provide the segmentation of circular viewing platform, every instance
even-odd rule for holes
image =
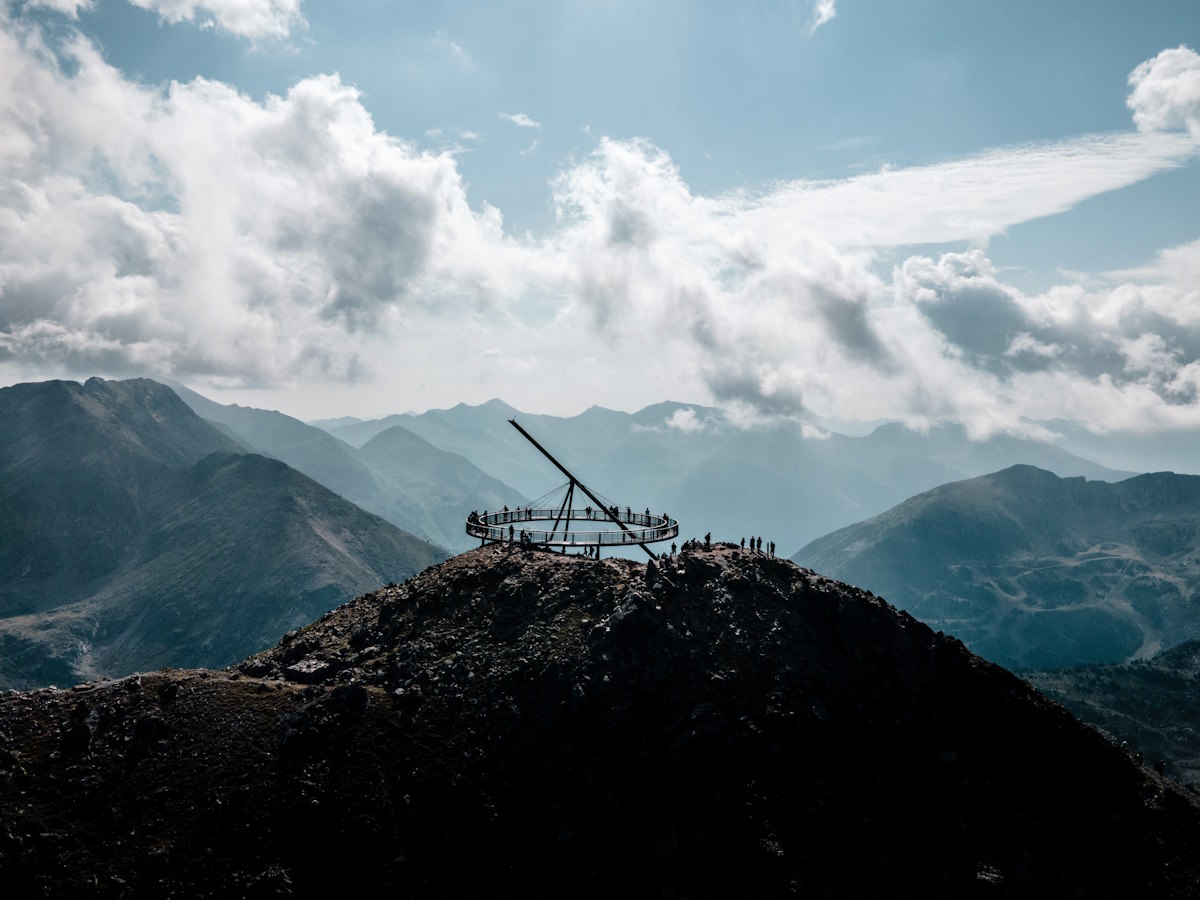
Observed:
[[[634,512],[627,508],[573,510],[569,517],[564,517],[562,507],[524,507],[515,509],[471,514],[466,521],[466,533],[487,542],[524,542],[538,546],[567,547],[634,546],[672,539],[679,534],[678,522],[669,516]]]

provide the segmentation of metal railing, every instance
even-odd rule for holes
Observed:
[[[487,512],[469,517],[466,522],[466,533],[485,541],[504,542],[519,542],[523,531],[528,542],[537,545],[566,546],[603,546],[636,545],[666,540],[679,536],[678,522],[669,516],[644,514],[627,509],[605,511],[598,509],[573,510],[568,521],[559,508],[519,508],[514,510]],[[614,516],[622,523],[639,527],[623,530],[617,527],[609,529],[582,529],[571,527],[572,522],[612,522]],[[562,527],[551,529],[528,527],[537,522],[559,522]]]

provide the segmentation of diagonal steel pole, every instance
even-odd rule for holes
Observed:
[[[509,420],[510,424],[516,429],[565,475],[569,478],[572,485],[577,485],[599,508],[603,510],[606,516],[625,532],[632,534],[633,532],[622,523],[619,518],[612,515],[605,503],[601,500],[567,469],[519,424],[514,418]],[[652,559],[657,559],[657,555],[647,547],[645,543],[636,542]]]

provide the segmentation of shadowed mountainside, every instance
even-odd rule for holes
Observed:
[[[1060,702],[1082,720],[1096,726],[1143,755],[1147,763],[1162,765],[1166,773],[1196,789],[1200,789],[1200,641],[1190,641],[1157,654],[1154,658],[1121,665],[1085,666],[1047,672],[1029,673],[1025,676],[1039,691]]]
[[[193,464],[214,451],[240,452],[243,448],[192,414],[176,395],[145,379],[117,382],[92,378],[84,385],[67,381],[21,384],[0,390],[0,498],[0,616],[34,611],[113,571],[129,546],[136,538],[143,509],[154,503],[163,481],[173,471]]]
[[[374,887],[407,895],[876,896],[887,892],[932,897],[1195,896],[1200,811],[1193,800],[1019,680],[868,594],[776,560],[723,546],[649,564],[490,548],[470,551],[399,585],[357,598],[228,673],[169,672],[71,691],[3,696],[0,705],[0,877],[15,891],[132,896],[326,895],[345,888],[347,873],[368,873]]]
[[[1016,466],[997,473],[943,486],[912,498],[884,514],[813,541],[793,557],[798,563],[876,591],[912,614],[963,639],[976,652],[1011,668],[1042,669],[1143,657],[1200,634],[1200,477],[1162,473],[1139,476],[1114,484],[1062,477],[1028,466]]]
[[[171,390],[150,380],[111,382],[93,378],[84,385],[62,381],[0,389],[0,414],[5,422],[0,457],[0,686],[36,686],[173,665],[226,665],[362,590],[405,577],[444,557],[442,551],[366,513],[280,462],[237,452],[241,447],[194,414]]]

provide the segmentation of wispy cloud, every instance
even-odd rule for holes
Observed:
[[[836,15],[836,0],[817,0],[814,4],[813,13],[810,22],[809,31],[810,35],[815,34],[816,30],[833,19]]]
[[[448,52],[457,61],[463,63],[469,63],[470,59],[469,55],[460,44],[450,38],[447,32],[443,30],[438,30],[435,35],[434,39],[434,43]]]
[[[26,0],[25,6],[32,8],[42,8],[56,11],[73,19],[77,19],[80,11],[94,8],[96,0]]]
[[[520,156],[529,155],[535,152],[540,143],[540,139],[535,138],[528,147],[520,151]]]
[[[306,23],[300,10],[301,0],[128,0],[132,5],[157,13],[161,20],[168,23],[192,22],[203,28],[218,28],[247,39],[285,38],[295,29],[304,27]],[[26,0],[26,5],[53,9],[75,19],[80,11],[94,8],[96,0]]]
[[[542,127],[540,123],[534,120],[524,112],[514,113],[502,113],[497,114],[501,118],[521,127],[536,129]]]
[[[1157,131],[1086,136],[1068,140],[994,149],[967,158],[918,167],[894,168],[834,181],[798,180],[777,185],[758,196],[746,198],[739,211],[759,233],[789,227],[801,218],[808,227],[818,227],[833,243],[863,246],[887,246],[967,240],[984,241],[1012,225],[1065,211],[1091,196],[1133,184],[1155,174],[1181,166],[1196,158],[1198,145],[1186,133]]]
[[[856,136],[825,144],[818,147],[817,149],[837,151],[854,150],[863,148],[877,142],[877,138],[862,136]]]

